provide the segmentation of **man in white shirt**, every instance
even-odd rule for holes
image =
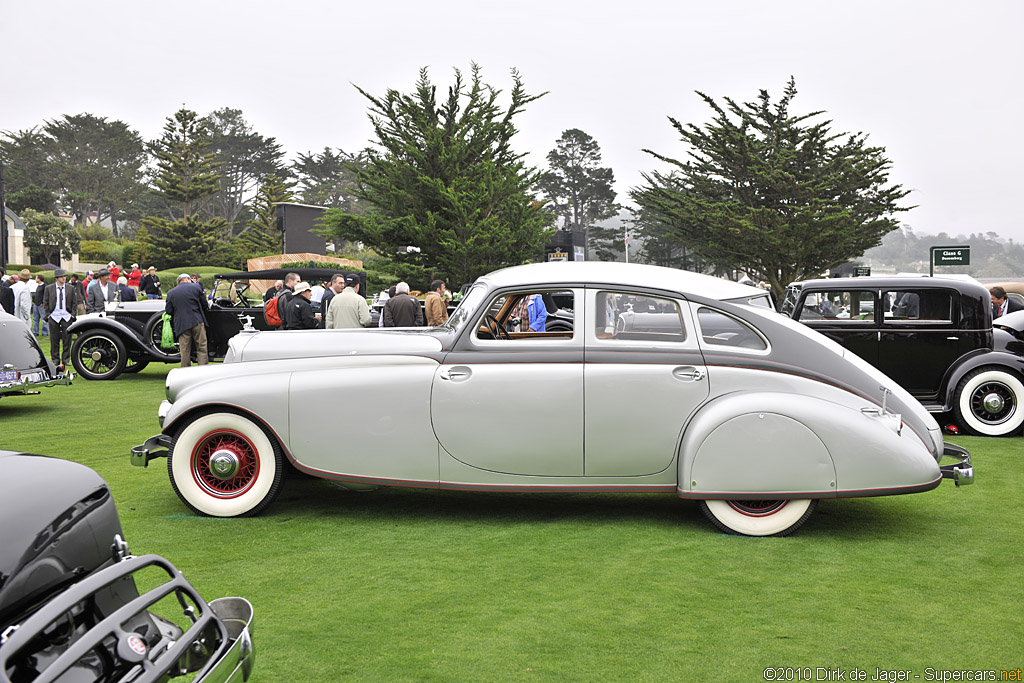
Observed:
[[[31,279],[31,274],[26,268],[18,274],[18,282],[11,286],[15,299],[15,316],[24,321],[29,327],[31,324],[31,293],[29,282]]]

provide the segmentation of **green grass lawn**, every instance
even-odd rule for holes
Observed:
[[[170,488],[163,459],[144,469],[129,466],[128,449],[158,431],[156,412],[169,366],[151,366],[138,375],[45,390],[41,395],[0,400],[0,447],[64,457],[91,466],[110,482],[132,550],[166,555],[207,598],[239,594],[255,604],[256,681],[449,681],[536,680],[761,681],[765,667],[830,667],[845,670],[906,669],[926,681],[926,669],[1016,669],[1024,664],[1024,446],[1021,439],[954,438],[975,455],[976,484],[956,490],[950,481],[927,494],[822,502],[812,519],[791,538],[757,539],[722,535],[703,519],[694,503],[654,494],[492,494],[391,489],[349,494],[326,481],[297,477],[288,480],[280,498],[260,518],[233,520],[208,519],[191,515]],[[790,672],[790,680],[808,680],[805,672]]]

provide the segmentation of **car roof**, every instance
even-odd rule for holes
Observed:
[[[953,289],[963,293],[978,294],[980,290],[987,293],[987,289],[981,284],[975,280],[967,280],[939,277],[914,277],[894,275],[895,276],[874,276],[813,279],[793,283],[789,286],[797,286],[803,289],[813,288],[818,289],[881,289],[934,288]]]
[[[764,294],[765,290],[720,278],[666,267],[618,262],[572,262],[567,261],[529,264],[500,269],[479,278],[494,287],[516,286],[525,284],[566,285],[608,284],[626,286],[650,287],[680,292],[691,292],[718,300],[746,297],[756,294]]]

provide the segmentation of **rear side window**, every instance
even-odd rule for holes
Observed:
[[[723,346],[755,350],[767,350],[767,344],[762,336],[753,328],[744,322],[713,309],[702,307],[698,310],[698,320],[701,330],[701,338],[704,343],[710,345]]]
[[[952,292],[946,290],[921,288],[923,289],[903,289],[884,292],[882,296],[883,308],[886,320],[901,321],[918,321],[940,323],[953,323],[953,297]]]
[[[640,293],[603,291],[596,294],[595,331],[597,338],[630,341],[681,342],[686,341],[686,331],[683,321],[679,304],[674,300],[648,296]]]

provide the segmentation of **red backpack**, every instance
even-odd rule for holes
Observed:
[[[272,327],[280,327],[283,323],[278,306],[280,296],[275,296],[265,303],[265,318],[268,325]]]

